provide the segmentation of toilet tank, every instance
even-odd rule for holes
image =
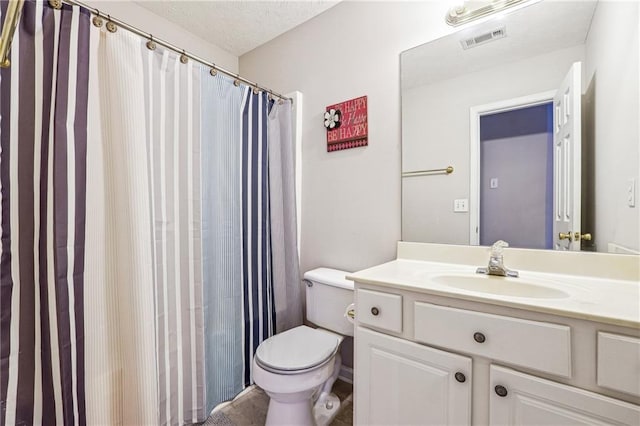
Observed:
[[[354,336],[354,325],[347,320],[344,315],[347,308],[354,300],[354,282],[344,278],[348,272],[327,268],[318,268],[304,273],[304,277],[306,285],[306,316],[307,320],[318,326],[345,336]]]

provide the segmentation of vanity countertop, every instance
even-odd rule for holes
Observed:
[[[640,327],[640,283],[636,280],[628,280],[519,270],[520,278],[488,277],[476,274],[477,265],[473,265],[404,259],[399,259],[348,275],[347,278],[361,283],[374,285],[382,289],[398,289],[527,310],[635,328]],[[503,294],[497,294],[470,290],[478,279],[488,281],[480,284],[498,284],[499,288],[511,290],[509,286],[523,285],[534,289],[541,288],[549,293],[542,297],[523,297],[516,288]],[[466,283],[461,288],[446,283]]]

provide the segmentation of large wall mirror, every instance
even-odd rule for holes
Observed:
[[[468,24],[455,33],[401,53],[402,138],[402,237],[404,241],[461,244],[490,245],[501,238],[513,247],[637,254],[640,249],[640,200],[637,201],[640,151],[639,32],[640,12],[638,2],[586,1],[552,1],[544,0],[476,24]]]

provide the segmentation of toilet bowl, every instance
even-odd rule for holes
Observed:
[[[345,335],[353,336],[353,325],[345,319],[343,314],[347,306],[353,302],[353,283],[345,279],[346,272],[325,268],[319,268],[305,274],[307,307],[307,319],[324,328],[313,328],[302,325],[275,335],[264,341],[257,348],[252,365],[254,382],[267,393],[270,399],[266,421],[266,425],[312,425],[323,426],[329,424],[339,409],[341,401],[330,391],[340,372],[341,362],[339,351],[340,345]]]
[[[316,404],[323,405],[326,412],[327,401],[331,409],[337,411],[340,402],[328,397],[330,389],[337,377],[340,367],[340,356],[337,352],[343,337],[327,331],[300,326],[270,338],[259,346],[253,361],[253,377],[255,382],[270,396],[266,425],[314,425],[319,423],[313,414],[312,405]],[[326,385],[328,389],[324,397],[322,392]]]

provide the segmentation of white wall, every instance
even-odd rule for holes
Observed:
[[[350,2],[346,1],[270,42],[240,57],[240,74],[283,93],[300,90],[304,95],[303,138],[303,182],[301,256],[302,272],[318,266],[326,266],[353,271],[395,258],[396,243],[400,238],[400,156],[401,152],[399,58],[400,52],[451,32],[443,17],[451,2]],[[368,95],[369,147],[326,153],[326,137],[322,117],[326,106],[363,95]]]
[[[557,89],[573,62],[584,60],[584,45],[579,45],[454,78],[405,90],[402,99],[403,121],[403,172],[454,166],[454,174],[404,178],[403,185],[403,240],[408,241],[460,244],[469,244],[469,213],[453,213],[453,200],[469,198],[469,179],[470,155],[469,134],[470,122],[469,111],[471,107]]]
[[[639,193],[640,146],[639,67],[639,42],[638,23],[640,16],[639,2],[601,2],[597,6],[586,44],[586,69],[587,83],[594,79],[595,97],[595,122],[593,127],[595,140],[595,181],[596,207],[595,216],[596,228],[593,232],[598,251],[607,251],[607,243],[615,243],[634,250],[640,250],[640,203],[637,199],[635,208],[628,207],[626,189],[629,179],[636,179],[636,198]]]
[[[125,1],[111,0],[86,0],[87,5],[98,9],[102,12],[110,15],[141,30],[152,34],[156,37],[175,45],[216,64],[232,72],[237,73],[239,64],[238,57],[226,51],[212,43],[194,35],[177,25],[129,0]]]
[[[552,133],[540,133],[481,141],[481,183],[480,206],[480,245],[489,246],[499,240],[507,241],[511,247],[546,249],[547,225],[547,200],[552,200],[551,196],[547,197],[547,176],[553,172],[552,167],[548,167],[552,162],[550,148],[552,141]],[[489,183],[492,178],[498,178],[498,188],[490,188]]]
[[[301,247],[301,267],[303,271],[319,266],[356,270],[395,258],[395,242],[401,238],[401,186],[399,177],[401,157],[399,55],[402,51],[452,32],[442,17],[452,2],[345,2],[241,57],[240,74],[283,93],[300,90],[304,95],[303,138],[303,185]],[[621,66],[626,66],[622,83],[637,97],[637,76],[638,34],[627,34],[622,40],[622,24],[638,18],[637,2],[625,4],[630,9],[613,18],[605,16],[613,6],[600,2],[590,37],[598,32],[610,34],[590,50],[586,60],[598,62],[599,75],[612,74],[614,83]],[[630,225],[610,231],[612,240],[638,249],[638,207],[631,209],[621,206],[624,188],[621,182],[638,175],[638,133],[625,136],[626,146],[597,153],[598,164],[624,162],[622,173],[612,172],[608,167],[600,166],[597,174],[604,179],[616,178],[618,183],[599,182],[597,206],[599,210],[606,207],[605,197],[615,197],[613,218],[604,220],[611,229],[620,221]],[[369,147],[326,153],[326,134],[321,122],[325,106],[363,95],[369,96]],[[638,99],[634,107],[598,120],[613,123],[620,118],[632,123],[638,123]],[[433,227],[447,230],[464,229],[469,220],[462,214],[461,225],[442,226],[437,219],[432,221]],[[598,102],[622,89],[598,87]],[[618,51],[635,65],[619,65],[620,58],[610,60],[604,55],[615,55]],[[465,191],[451,191],[446,201],[447,208],[451,207],[450,199],[467,197]],[[468,176],[464,176],[467,160],[462,158],[457,178],[468,183]],[[569,58],[560,65],[565,71],[575,58]],[[597,229],[594,234],[604,238],[608,231]],[[557,73],[547,72],[548,80],[556,80]],[[542,92],[553,85],[530,89]],[[613,29],[605,28],[605,19],[613,24]],[[598,212],[597,221],[608,215]],[[605,123],[596,126],[602,134]],[[434,194],[447,190],[441,187]],[[459,241],[465,242],[467,232]],[[600,195],[608,191],[616,194]]]

